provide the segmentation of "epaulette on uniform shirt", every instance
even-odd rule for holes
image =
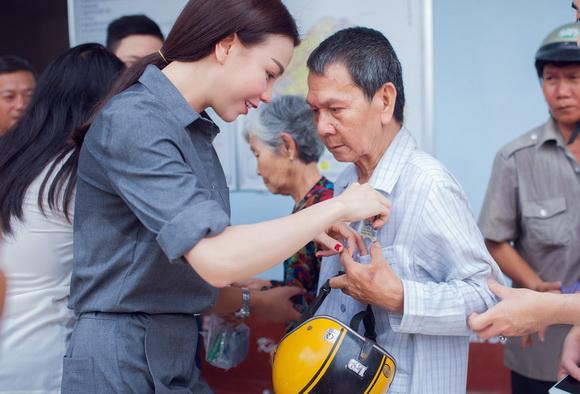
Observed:
[[[540,126],[531,130],[524,134],[507,144],[500,150],[500,154],[506,159],[520,150],[534,146],[538,143],[540,134],[544,126]]]

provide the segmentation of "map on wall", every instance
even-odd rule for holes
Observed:
[[[388,38],[395,49],[402,64],[406,98],[405,124],[423,149],[432,153],[432,107],[431,0],[367,0],[355,3],[344,0],[283,0],[296,19],[302,38],[302,43],[295,51],[292,62],[275,88],[274,95],[293,94],[305,97],[307,92],[307,75],[306,60],[313,49],[325,38],[341,28],[360,25],[379,30]],[[86,42],[105,42],[107,23],[123,15],[143,13],[156,21],[166,36],[174,21],[187,0],[68,0],[69,12],[69,29],[71,46]],[[256,161],[242,135],[245,124],[243,116],[233,123],[224,122],[214,113],[209,114],[220,127],[221,131],[214,143],[223,166],[230,190],[266,190],[261,179],[256,173]],[[333,181],[344,167],[344,163],[338,163],[326,150],[319,163],[319,169]]]

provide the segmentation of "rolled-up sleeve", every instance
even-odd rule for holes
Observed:
[[[496,156],[494,162],[492,172],[478,223],[484,238],[498,242],[509,241],[517,239],[519,235],[518,222],[517,184],[516,179],[516,168],[514,155],[507,157],[500,151]]]
[[[112,188],[125,202],[140,222],[150,231],[156,235],[156,239],[168,259],[174,261],[196,245],[202,238],[218,234],[229,225],[229,216],[216,200],[212,198],[212,191],[201,186],[195,171],[203,171],[203,168],[194,168],[184,160],[186,153],[182,150],[183,146],[191,143],[185,130],[168,130],[172,127],[161,119],[152,117],[140,118],[129,116],[104,116],[99,119],[105,131],[100,139],[95,139],[91,145],[86,147],[89,153],[96,156]]]

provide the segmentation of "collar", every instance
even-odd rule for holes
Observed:
[[[540,147],[549,142],[555,142],[557,146],[564,147],[563,137],[558,128],[553,118],[549,118],[551,119],[543,125],[537,134],[537,138],[536,147]],[[535,137],[532,135],[532,139]]]
[[[391,194],[400,176],[412,153],[416,148],[416,143],[408,130],[403,126],[393,140],[381,158],[369,180],[369,185],[388,194]],[[355,166],[351,165],[348,170],[352,172],[343,179],[340,186],[345,188],[357,179],[356,170]]]
[[[184,128],[191,124],[201,116],[192,109],[185,99],[169,79],[154,65],[149,64],[146,68],[138,81],[154,96],[166,107],[168,112],[174,115]]]

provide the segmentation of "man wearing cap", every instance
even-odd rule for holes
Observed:
[[[490,181],[480,217],[480,227],[489,250],[502,269],[513,281],[515,286],[542,291],[559,290],[561,285],[572,286],[580,280],[580,181],[580,140],[577,136],[580,119],[580,50],[576,42],[580,29],[576,24],[567,24],[556,29],[545,39],[537,53],[535,64],[551,117],[544,124],[522,135],[502,148],[496,156]],[[518,339],[510,339],[506,345],[504,356],[504,364],[512,370],[512,393],[545,393],[557,379],[557,370],[561,346],[571,326],[559,325],[548,328],[544,343],[533,337],[533,347],[522,348]]]

